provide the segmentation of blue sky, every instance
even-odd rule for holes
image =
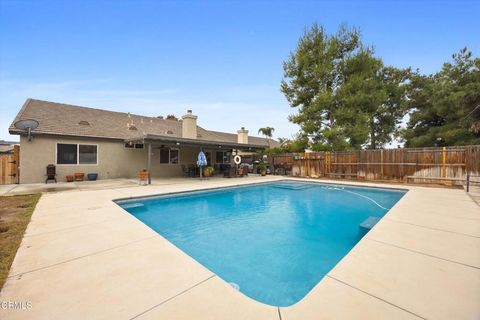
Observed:
[[[208,129],[234,132],[243,125],[254,134],[260,127],[269,126],[276,128],[275,137],[289,137],[299,129],[286,119],[293,111],[278,88],[283,74],[282,63],[294,49],[305,28],[315,22],[323,25],[333,34],[342,23],[361,28],[365,43],[374,45],[377,54],[389,65],[418,68],[425,73],[433,73],[459,49],[467,45],[477,57],[480,50],[480,1],[177,1],[23,1],[0,0],[0,139],[19,139],[8,134],[8,127],[23,103],[28,97],[155,116],[170,114],[182,115],[188,108],[199,116],[199,124]]]

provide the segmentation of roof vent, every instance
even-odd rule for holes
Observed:
[[[91,124],[87,121],[83,120],[81,122],[80,120],[78,124],[80,125],[84,125],[88,126]]]
[[[131,130],[132,130],[136,131],[137,129],[134,125],[130,125],[128,129]]]
[[[169,134],[173,134],[173,131],[169,130],[168,129],[166,133]]]

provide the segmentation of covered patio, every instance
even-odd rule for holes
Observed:
[[[152,184],[152,177],[160,177],[164,175],[166,171],[175,171],[168,176],[192,176],[190,169],[196,168],[197,155],[201,150],[205,153],[207,160],[207,166],[211,166],[215,168],[216,173],[222,174],[234,166],[233,157],[237,155],[250,154],[264,150],[266,146],[257,144],[226,142],[224,141],[204,140],[163,136],[159,135],[146,134],[140,137],[125,139],[125,143],[131,145],[135,145],[139,144],[144,145],[147,151],[146,158],[146,169],[148,173],[148,177],[147,184]]]

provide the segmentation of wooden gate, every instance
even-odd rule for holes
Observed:
[[[19,160],[20,146],[15,145],[13,154],[0,154],[0,184],[12,184],[19,183]]]

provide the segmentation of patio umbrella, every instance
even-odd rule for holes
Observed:
[[[202,180],[202,167],[207,165],[207,160],[205,155],[203,151],[200,151],[197,158],[197,164],[200,168],[200,177]]]

